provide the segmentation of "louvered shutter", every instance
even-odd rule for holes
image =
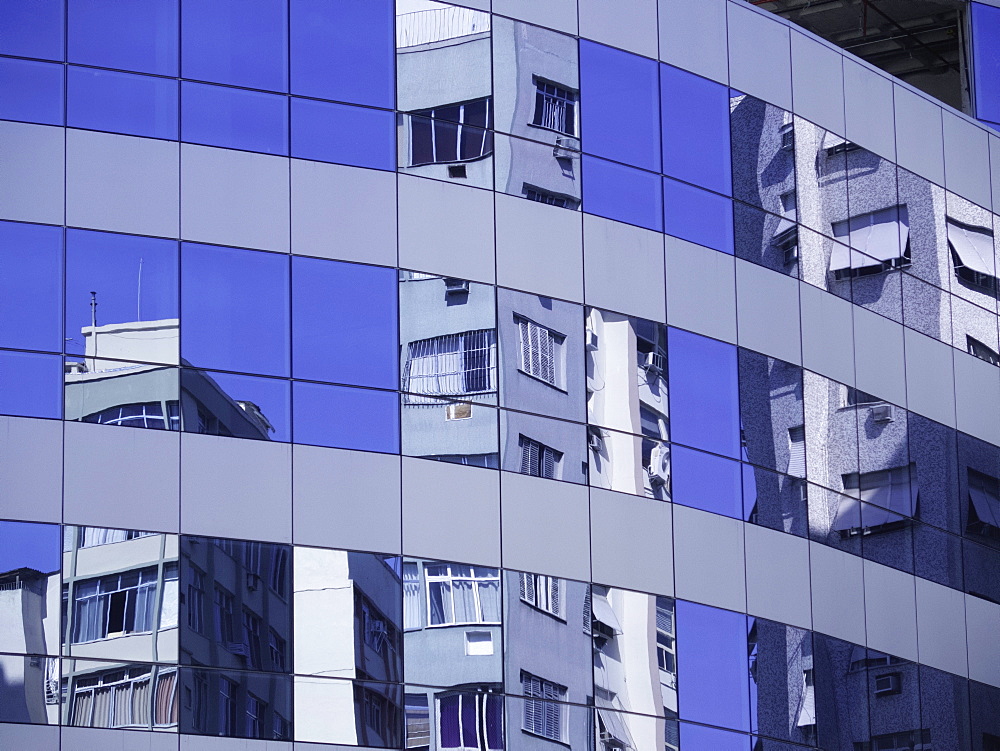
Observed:
[[[536,604],[536,585],[534,575],[526,573],[520,573],[520,599],[531,604]]]
[[[551,449],[547,447],[542,447],[542,462],[539,474],[542,477],[551,479],[555,478],[555,471],[556,459],[555,452]]]
[[[538,453],[540,445],[533,440],[521,437],[521,449],[522,449],[520,470],[521,474],[538,475]]]
[[[541,371],[541,356],[540,358],[541,347],[539,339],[541,332],[538,326],[529,322],[528,326],[530,338],[530,366],[527,371],[533,375],[538,376]]]
[[[553,578],[549,577],[550,589],[550,612],[557,616],[561,615],[561,592],[560,590],[561,580],[557,578]]]
[[[538,333],[539,355],[539,369],[536,375],[547,382],[554,385],[555,381],[555,372],[553,350],[553,343],[551,333],[547,330],[536,326],[535,328]]]
[[[588,635],[592,633],[592,593],[590,588],[588,587],[585,595],[583,609],[583,632]]]
[[[806,473],[805,454],[805,445],[804,426],[797,426],[788,429],[789,443],[789,455],[788,474],[795,477],[804,477]]]

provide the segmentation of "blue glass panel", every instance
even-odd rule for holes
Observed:
[[[290,441],[290,384],[288,380],[184,369],[181,374],[183,430],[190,432],[284,442]]]
[[[182,0],[182,77],[276,91],[287,91],[287,2],[282,0]]]
[[[748,736],[713,728],[683,723],[680,726],[680,747],[687,751],[750,751],[752,739]],[[779,751],[776,745],[764,745],[773,743],[772,740],[762,741],[761,751]]]
[[[67,112],[68,126],[88,129],[175,140],[178,136],[178,100],[177,81],[158,77],[106,71],[69,66]]]
[[[24,568],[30,568],[42,573],[50,573],[59,571],[61,566],[61,527],[57,524],[40,524],[21,522],[0,522],[0,572],[6,572]],[[59,645],[46,645],[50,650]],[[4,634],[9,637],[10,630]]]
[[[62,352],[62,230],[57,227],[6,222],[0,222],[0,346]]]
[[[179,0],[142,0],[138,2],[122,2],[118,0],[72,0],[69,5],[69,21],[68,58],[70,62],[177,77],[178,73],[179,17]]]
[[[583,182],[584,210],[588,213],[662,232],[662,203],[660,185],[661,178],[657,175],[593,157],[583,156],[584,178]]]
[[[0,112],[0,119],[51,125],[63,125],[63,68],[62,64],[0,58]]]
[[[397,272],[392,269],[294,256],[292,263],[293,376],[298,378],[394,389],[397,379]]]
[[[216,369],[284,376],[289,375],[289,257],[283,255],[230,248],[184,243],[182,250],[182,320],[183,329],[182,356],[189,364]]]
[[[66,352],[72,354],[92,353],[93,342],[84,336],[83,329],[89,334],[93,316],[92,295],[96,300],[96,319],[102,342],[107,342],[97,354],[127,360],[175,363],[177,359],[178,280],[177,263],[177,245],[175,241],[83,230],[69,229],[66,240]],[[121,326],[145,321],[143,328],[158,330],[156,335],[136,336],[136,326]],[[113,336],[116,328],[122,328],[120,337]]]
[[[62,413],[63,361],[62,356],[0,350],[0,414],[27,417],[60,418]]]
[[[63,33],[65,12],[63,0],[3,0],[0,4],[0,54],[56,60],[63,61],[64,49]]]
[[[655,171],[660,169],[660,118],[657,62],[585,40],[580,41],[581,118],[582,144],[585,152]]]
[[[729,92],[727,87],[667,65],[661,65],[660,75],[662,111],[663,173],[728,195],[731,191]]]
[[[388,170],[395,170],[395,116],[392,112],[345,105],[292,98],[292,157]]]
[[[668,328],[671,440],[734,458],[740,458],[740,428],[736,348],[732,345],[673,328]]]
[[[740,614],[678,600],[676,632],[679,698],[679,712],[682,719],[745,731],[749,731],[749,679],[747,667],[747,638],[746,617]]]
[[[182,139],[187,142],[281,155],[288,154],[288,101],[286,96],[183,81],[182,86]]]
[[[673,236],[733,255],[733,235],[732,202],[727,198],[677,181],[663,178],[664,231]]]
[[[333,4],[327,0],[291,0],[291,89],[293,93],[313,97],[390,108],[394,106],[395,40],[394,35],[394,3],[390,0],[341,0]]]
[[[388,453],[399,453],[399,418],[398,393],[392,392],[299,382],[293,382],[294,406],[294,441],[298,443],[330,447]]]
[[[992,121],[1000,121],[1000,8],[990,6],[980,3],[972,3],[971,10],[974,65],[976,96],[976,114],[979,118]]]
[[[671,460],[673,499],[676,503],[733,518],[742,518],[741,466],[739,462],[675,445],[672,450]]]

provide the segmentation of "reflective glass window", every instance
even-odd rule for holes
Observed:
[[[583,207],[586,212],[610,219],[625,222],[656,231],[662,231],[663,225],[662,197],[658,175],[593,157],[585,156],[582,164],[586,175],[583,185],[584,201]]]
[[[181,55],[182,77],[274,91],[287,91],[287,0],[217,0],[207,3],[202,0],[182,0]]]
[[[184,335],[181,353],[187,362],[196,366],[270,375],[289,375],[289,257],[277,254],[185,243],[183,247],[182,294]]]
[[[293,374],[296,378],[395,389],[397,374],[397,274],[393,269],[294,256],[292,263]]]
[[[58,64],[33,61],[0,58],[0,89],[5,93],[0,100],[0,119],[51,125],[63,125],[62,97],[64,81],[63,66]]]
[[[181,605],[178,617],[180,632],[180,664],[208,665],[232,669],[258,670],[279,673],[292,672],[292,587],[293,565],[291,546],[271,543],[203,537],[181,536],[179,546]]]
[[[67,726],[105,728],[124,728],[149,731],[177,731],[179,708],[176,665],[155,665],[144,663],[105,662],[88,660],[64,659],[61,663],[62,700],[50,701],[46,694],[46,704],[62,704],[62,723]],[[60,680],[57,676],[54,682],[58,685]]]
[[[178,294],[177,243],[173,241],[83,230],[69,229],[66,240],[66,353],[92,358],[85,367],[89,370],[118,366],[103,362],[104,358],[134,362],[178,363]]]
[[[726,87],[682,70],[666,65],[660,65],[660,78],[662,114],[663,171],[667,175],[728,195],[731,189],[729,106],[729,93]]]
[[[581,109],[583,146],[585,152],[650,170],[660,170],[660,128],[659,95],[657,62],[586,40],[580,40]]]
[[[394,5],[393,0],[353,0],[331,3],[326,0],[291,0],[291,89],[293,93],[311,97],[389,108],[394,106],[394,68],[395,64]]]
[[[55,60],[62,60],[64,53],[64,40],[63,36],[65,11],[63,0],[4,0],[0,5],[0,54]]]
[[[299,382],[294,382],[294,402],[295,442],[300,443],[338,448],[391,453],[399,453],[399,402],[397,393],[384,391]]]
[[[46,355],[0,350],[0,414],[28,417],[60,418],[62,413],[62,358],[55,355]]]
[[[677,601],[678,682],[680,717],[693,721],[745,731],[749,730],[749,690],[747,668],[747,619],[744,615],[683,601]]]
[[[185,81],[182,85],[182,137],[184,141],[214,146],[281,155],[288,154],[288,97],[234,88],[202,84]]]
[[[68,66],[67,122],[70,127],[122,133],[138,136],[168,139],[176,139],[178,135],[178,97],[177,82],[171,79]]]
[[[406,455],[447,462],[495,469],[499,467],[498,410],[482,403],[453,401],[414,394],[403,394],[401,410],[402,434],[402,452]]]
[[[296,98],[292,98],[292,157],[388,170],[396,169],[395,139],[396,119],[393,112]]]
[[[6,521],[0,523],[0,573],[0,586],[5,592],[21,591],[16,613],[10,610],[15,601],[8,594],[1,610],[9,626],[0,633],[0,651],[42,654],[59,654],[59,635],[58,612],[50,612],[46,606],[46,594],[51,587],[58,587],[61,567],[61,529],[59,525]]]
[[[56,227],[8,222],[0,222],[0,346],[62,352],[62,230]]]
[[[286,442],[291,440],[290,417],[290,385],[286,380],[184,369],[182,373],[181,386],[181,413],[182,429],[188,432]]]
[[[179,374],[176,368],[135,364],[114,360],[98,360],[86,358],[82,361],[68,360],[65,378],[65,394],[64,419],[98,424],[162,430],[180,430]],[[138,335],[137,331],[127,331],[122,338]]]
[[[751,730],[774,738],[809,745],[814,742],[817,706],[814,682],[813,645],[811,632],[760,618],[748,617],[747,647],[750,696]]]
[[[291,740],[293,727],[292,676],[234,670],[228,671],[183,667],[178,670],[181,695],[191,699],[181,704],[179,731],[188,734],[271,740]]]
[[[72,0],[69,5],[68,61],[92,65],[175,77],[178,73],[179,17],[179,0],[145,0],[133,3],[124,3],[113,0]]]
[[[735,518],[743,518],[743,510],[740,463],[710,454],[674,445],[671,454],[673,500],[680,504]]]
[[[990,6],[985,3],[973,2],[971,6],[972,41],[974,60],[976,114],[978,118],[1000,124],[1000,8]]]
[[[736,350],[734,346],[670,327],[668,334],[671,433],[672,440],[734,458],[740,458],[740,439],[739,406]]]
[[[727,253],[733,254],[733,229],[732,206],[730,199],[668,178],[663,178],[664,231],[679,238]]]
[[[751,737],[719,729],[684,723],[679,724],[679,747],[687,751],[750,751],[751,745]],[[772,745],[775,741],[759,739],[759,745],[753,747],[765,751],[785,751],[776,745]],[[668,750],[673,751],[672,746],[666,746]],[[787,751],[799,751],[797,746],[795,750],[790,749]]]

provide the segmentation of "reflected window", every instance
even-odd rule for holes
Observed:
[[[95,579],[80,581],[75,584],[73,595],[73,643],[83,643],[125,634],[153,631],[157,588],[157,567],[149,567]]]
[[[854,742],[854,751],[932,751],[931,732],[927,728],[918,730],[908,731],[873,736],[869,742]]]
[[[852,387],[847,387],[845,405],[848,406],[859,406],[875,404],[881,404],[884,400],[878,397],[859,390]]]
[[[532,121],[533,125],[552,130],[572,136],[576,136],[576,110],[577,94],[573,91],[545,81],[536,79],[536,94],[534,115]]]
[[[523,707],[522,729],[526,732],[559,742],[565,742],[564,709],[558,702],[565,701],[567,692],[565,687],[522,671],[521,676],[522,691],[525,697]]]
[[[435,564],[425,566],[429,620],[430,626],[474,623],[500,623],[500,577],[497,569],[451,564]]]
[[[405,694],[406,748],[428,748],[430,741],[430,719],[427,695],[423,694]]]
[[[896,206],[852,217],[848,220],[832,223],[833,237],[851,246],[837,245],[831,254],[830,269],[837,280],[880,273],[909,266],[911,262],[907,206]]]
[[[136,666],[78,676],[73,680],[70,694],[69,723],[78,727],[117,728],[169,727],[177,724],[176,683],[177,670],[158,671],[154,681],[152,677],[153,666]]]
[[[410,117],[411,131],[411,145],[410,166],[427,164],[474,160],[490,155],[493,151],[492,118],[492,97],[484,97],[473,101],[413,112]]]
[[[519,573],[519,594],[522,601],[538,609],[564,620],[562,594],[563,580],[553,577],[539,574],[527,573]]]
[[[496,391],[496,346],[495,331],[490,328],[435,337],[412,342],[408,346],[407,360],[404,367],[403,386],[410,395],[406,397],[408,403],[430,403],[435,401],[413,395],[447,395],[452,396]]]
[[[995,266],[994,235],[991,229],[962,223],[950,217],[946,217],[948,243],[957,277],[991,294],[997,291],[997,282]]]
[[[501,695],[481,693],[461,693],[441,696],[437,698],[439,724],[438,733],[441,749],[463,749],[463,751],[491,751],[503,749],[503,700]]]
[[[844,491],[850,495],[841,497],[833,527],[843,535],[866,534],[894,529],[906,520],[902,518],[915,516],[918,500],[918,486],[915,475],[911,477],[911,465],[866,473],[850,473],[842,476]]]
[[[158,533],[134,530],[112,529],[93,527],[78,527],[78,547],[83,548],[93,547],[157,535]]]
[[[565,337],[522,317],[515,316],[515,321],[518,325],[520,337],[519,368],[523,373],[534,377],[554,387],[561,388],[563,348]]]
[[[673,600],[663,597],[656,597],[656,606],[657,654],[658,665],[661,675],[661,683],[671,688],[676,688],[676,674],[677,670],[676,657],[676,645],[675,612]]]
[[[968,353],[995,366],[1000,366],[1000,354],[976,339],[967,335],[967,349]]]
[[[232,736],[237,735],[237,695],[238,687],[236,683],[223,676],[219,676],[218,713],[218,720],[219,734],[225,736]]]
[[[579,204],[579,199],[568,196],[547,191],[524,184],[523,189],[523,196],[529,200],[563,208],[576,209]]]
[[[82,417],[82,422],[166,430],[180,430],[179,402],[175,401],[167,402],[153,402],[119,405]]]
[[[232,644],[234,637],[234,600],[233,595],[220,586],[216,585],[214,599],[215,631],[216,640],[225,644]]]
[[[967,527],[968,532],[994,538],[1000,538],[1000,479],[977,471],[970,468],[968,472],[969,494],[970,506]]]
[[[261,719],[266,709],[266,704],[259,698],[248,692],[245,711],[246,719],[245,731],[246,737],[255,738],[261,737]]]
[[[563,454],[533,439],[520,434],[519,439],[519,447],[521,451],[520,467],[519,472],[523,474],[550,479],[558,479],[560,465]]]
[[[205,574],[191,565],[186,593],[186,600],[188,627],[196,633],[204,634],[205,585]]]

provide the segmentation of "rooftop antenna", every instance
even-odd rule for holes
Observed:
[[[90,304],[91,310],[91,322],[92,330],[94,358],[96,362],[97,350],[97,335],[96,331],[97,323],[96,311],[97,307],[96,296],[96,291],[91,291],[91,300]]]
[[[140,256],[139,263],[137,293],[137,313],[136,320],[141,322],[141,284],[143,260]]]

